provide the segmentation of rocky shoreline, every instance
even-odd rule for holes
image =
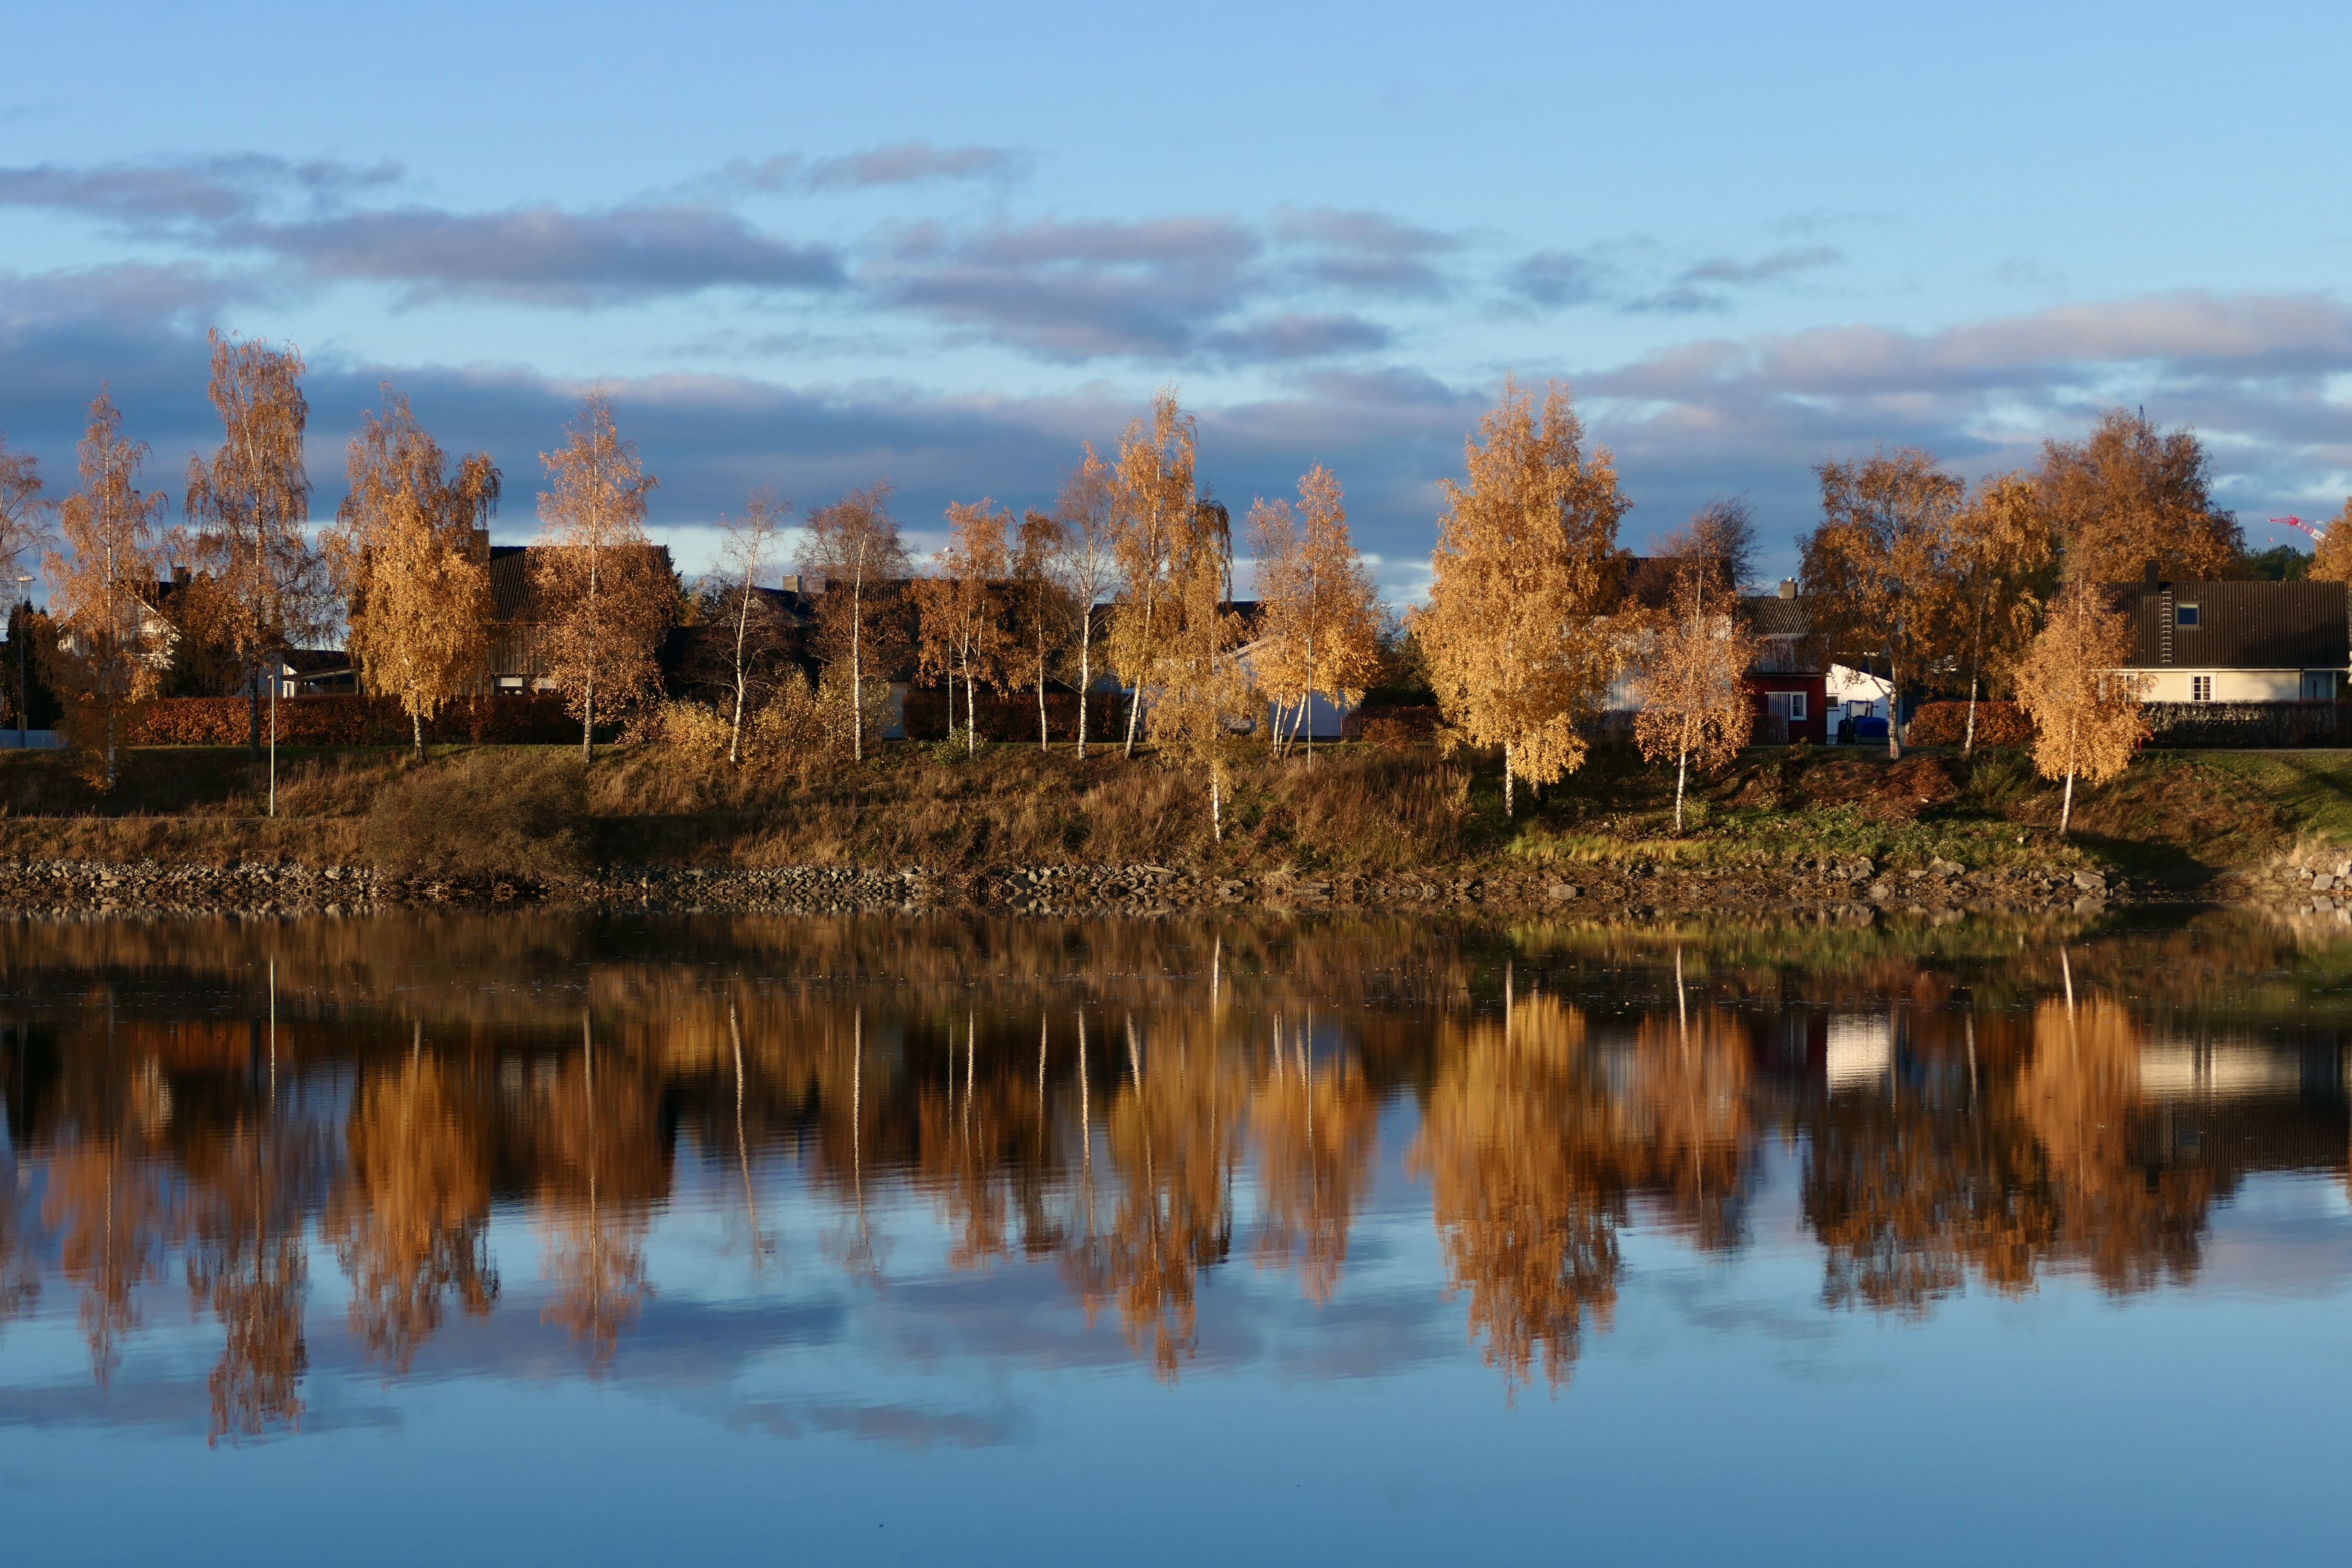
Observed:
[[[1151,864],[990,868],[975,873],[907,868],[611,867],[560,882],[459,881],[390,875],[364,868],[247,863],[225,867],[53,859],[0,862],[0,913],[29,917],[97,917],[235,912],[257,915],[342,914],[400,907],[555,906],[614,911],[819,914],[961,909],[1013,914],[1152,914],[1195,908],[1540,913],[1636,921],[1676,914],[1752,912],[1861,923],[1896,914],[1946,921],[1974,913],[2092,913],[2116,904],[2181,900],[2182,893],[2047,863],[1972,870],[1946,860],[1898,870],[1863,858],[1822,857],[1711,870],[1649,863],[1502,868],[1370,876],[1229,876]],[[2337,870],[2290,867],[2235,893],[2303,912],[2352,908],[2352,861]]]

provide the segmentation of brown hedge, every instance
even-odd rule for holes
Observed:
[[[412,723],[395,699],[335,694],[281,699],[277,705],[277,736],[282,745],[400,745],[412,742]],[[450,704],[426,729],[426,740],[436,742],[558,743],[578,740],[578,721],[564,712],[561,698],[534,694],[489,697]],[[142,705],[131,732],[130,744],[147,745],[244,745],[249,735],[249,701],[243,698],[168,698]]]
[[[1957,746],[1962,744],[1967,735],[1969,704],[1964,701],[1942,700],[1922,704],[1911,719],[1905,738],[1914,746]],[[2013,701],[1979,701],[1976,710],[1976,745],[2000,747],[2025,747],[2032,744],[2035,732],[2029,718]]]

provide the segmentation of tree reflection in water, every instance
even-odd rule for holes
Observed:
[[[795,1188],[819,1201],[822,1274],[882,1288],[894,1226],[929,1205],[949,1270],[1051,1268],[1087,1321],[1107,1314],[1140,1363],[1174,1380],[1211,1333],[1202,1283],[1234,1257],[1238,1206],[1252,1271],[1318,1311],[1348,1297],[1352,1240],[1388,1167],[1423,1183],[1447,1289],[1505,1386],[1561,1386],[1622,1307],[1627,1231],[1641,1226],[1703,1255],[1748,1246],[1757,1185],[1785,1146],[1829,1307],[1923,1316],[1958,1291],[2019,1295],[2065,1271],[2119,1296],[2194,1281],[2211,1210],[2251,1169],[2346,1169],[2344,1100],[2332,1016],[2352,953],[2239,920],[2210,919],[2134,937],[1981,927],[1851,933],[1524,929],[1368,921],[1148,922],[739,920],[656,924],[634,935],[557,916],[0,929],[0,1075],[16,1178],[0,1195],[0,1321],[70,1299],[101,1390],[150,1321],[142,1300],[175,1265],[220,1342],[208,1384],[211,1436],[242,1439],[299,1425],[314,1327],[306,1319],[312,1226],[345,1276],[354,1356],[395,1381],[455,1322],[499,1311],[500,1214],[526,1217],[541,1239],[540,1316],[601,1373],[656,1300],[647,1249],[686,1151],[747,1229],[761,1289],[813,1279],[775,1269]],[[223,1014],[222,994],[252,997],[249,1023]]]

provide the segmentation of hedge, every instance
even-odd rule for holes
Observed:
[[[2196,702],[2151,702],[2143,706],[2152,731],[2149,744],[2163,747],[2200,748],[2280,748],[2341,745],[2352,733],[2352,722],[2344,717],[2344,704],[2332,700],[2304,701]]]
[[[1435,706],[1382,706],[1364,705],[1350,711],[1343,721],[1342,732],[1347,739],[1376,743],[1401,744],[1418,742],[1433,738],[1442,724],[1442,712]]]
[[[1915,746],[1960,746],[1968,735],[1969,704],[1961,700],[1937,700],[1919,706],[1905,731],[1907,742]],[[2036,735],[2030,718],[2012,701],[1979,700],[1976,705],[1975,743],[1993,747],[2026,747],[2032,745]]]
[[[282,745],[400,745],[413,742],[412,723],[394,698],[331,694],[281,698],[277,704],[276,733]],[[427,741],[438,742],[554,743],[578,741],[579,722],[564,711],[561,698],[544,694],[495,696],[451,703],[425,729]],[[163,698],[142,705],[130,728],[129,743],[135,745],[244,745],[250,736],[250,700],[241,698]],[[265,701],[264,735],[269,722]]]

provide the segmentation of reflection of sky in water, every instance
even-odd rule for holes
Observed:
[[[36,1237],[44,1290],[33,1313],[0,1326],[0,1491],[25,1561],[635,1561],[708,1548],[730,1557],[1014,1562],[1094,1552],[1142,1562],[1361,1559],[1926,1561],[2311,1556],[2332,1537],[2340,1413],[2352,1376],[2342,1311],[2352,1270],[2339,1051],[2329,1022],[2132,1025],[2119,1010],[2071,1022],[2027,994],[1952,1046],[1929,1009],[1862,1014],[1844,991],[1819,1003],[1784,996],[1744,1039],[1795,1042],[1738,1083],[1755,1104],[1738,1246],[1704,1250],[1668,1189],[1638,1183],[1624,1194],[1613,1302],[1588,1313],[1568,1379],[1509,1388],[1468,1332],[1417,1146],[1428,1098],[1464,1079],[1441,1048],[1381,1091],[1370,1158],[1329,1302],[1253,1255],[1265,1178],[1247,1138],[1230,1145],[1231,1247],[1197,1277],[1195,1340],[1170,1384],[1107,1305],[1088,1315],[1055,1258],[954,1268],[952,1216],[896,1170],[867,1173],[866,1225],[882,1241],[879,1281],[853,1280],[841,1266],[847,1207],[782,1137],[739,1151],[723,1113],[700,1119],[674,1088],[667,1190],[647,1213],[643,1270],[655,1288],[599,1376],[555,1321],[544,1209],[502,1192],[486,1235],[502,1291],[488,1317],[449,1309],[404,1377],[388,1378],[345,1327],[352,1282],[315,1212],[306,1228],[301,1431],[207,1448],[208,1386],[224,1332],[209,1307],[192,1310],[176,1249],[137,1295],[144,1321],[101,1393],[52,1232]],[[2177,1173],[2236,1161],[2197,1216],[2190,1267],[2118,1293],[2062,1248],[2013,1296],[1969,1271],[1910,1311],[1825,1306],[1822,1197],[1807,1183],[1823,1126],[1864,1163],[1886,1157],[1909,1095],[1937,1139],[1986,1133],[2005,1085],[2067,1109],[2025,1118],[2051,1170],[2116,1159]],[[1643,1109],[1643,1094],[1721,1092],[1716,1079],[1658,1076],[1679,1035],[1640,1032],[1624,1007],[1552,1065],[1594,1086],[1561,1114]],[[281,1064],[278,1110],[341,1148],[365,1053]],[[1093,1155],[1110,1209],[1112,1061],[1091,1092]],[[26,1209],[41,1213],[47,1146],[38,1131],[9,1146]],[[184,1070],[166,1088],[183,1126],[219,1092]],[[1661,1002],[1643,959],[1620,955],[1624,994]],[[1321,1027],[1318,1061],[1347,1060],[1354,1037],[1347,1024]],[[2123,1100],[2082,1085],[2136,1071]],[[1588,968],[1577,988],[1598,1009],[1607,990]]]

